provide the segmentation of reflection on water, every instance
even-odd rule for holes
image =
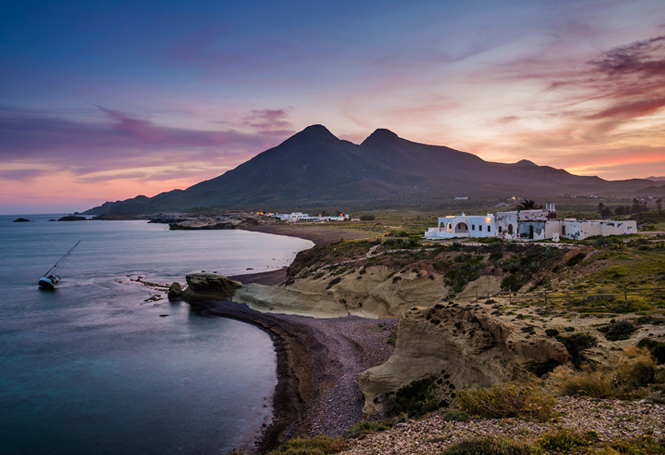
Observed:
[[[296,252],[312,244],[298,239],[237,231],[167,231],[164,226],[137,222],[50,222],[44,216],[33,223],[10,223],[12,217],[0,217],[0,235],[5,246],[0,251],[0,345],[0,453],[59,454],[121,454],[220,453],[257,435],[261,425],[270,418],[270,402],[276,379],[276,359],[269,336],[255,327],[231,320],[198,316],[186,303],[144,302],[155,292],[127,279],[131,276],[159,282],[182,281],[186,273],[205,270],[228,274],[242,273],[249,266],[259,271],[289,263]],[[68,263],[57,291],[38,291],[36,280],[80,237],[83,241]]]

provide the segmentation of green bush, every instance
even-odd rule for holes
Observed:
[[[318,436],[311,439],[295,439],[288,442],[278,448],[277,450],[270,452],[270,455],[326,455],[338,453],[348,448],[347,442],[343,439],[324,436]]]
[[[415,381],[407,385],[402,387],[395,392],[394,398],[394,402],[389,412],[390,414],[397,415],[404,413],[411,417],[418,417],[430,412],[437,410],[442,405],[439,396],[440,388],[437,382],[437,375],[428,375]]]
[[[577,254],[573,256],[568,260],[566,264],[571,267],[575,266],[583,260],[585,259],[586,255],[587,254],[582,252]]]
[[[448,448],[443,454],[446,455],[536,455],[541,455],[542,451],[539,448],[527,443],[494,436],[483,436],[463,441]]]
[[[583,333],[578,333],[567,337],[561,336],[557,338],[566,348],[571,356],[573,362],[577,367],[585,358],[583,351],[589,348],[597,346],[597,339],[591,335]]]
[[[634,325],[629,321],[621,320],[616,322],[610,326],[606,327],[605,334],[605,338],[610,341],[616,341],[629,339],[636,329]]]
[[[553,416],[554,399],[533,384],[524,384],[506,383],[487,388],[482,388],[458,391],[455,400],[460,409],[472,415],[484,418],[504,418],[515,417],[542,421],[546,421]]]
[[[654,382],[657,371],[657,367],[653,359],[647,356],[641,356],[625,363],[616,370],[614,374],[613,380],[615,387],[624,393],[649,384]]]
[[[555,432],[546,433],[538,439],[538,444],[545,450],[550,451],[568,453],[574,452],[579,449],[586,448],[593,444],[593,441],[589,440],[583,435],[575,431],[570,431],[565,429],[561,429]]]
[[[523,286],[523,282],[519,279],[517,275],[512,274],[503,279],[501,284],[501,288],[509,290],[512,292],[517,292]]]
[[[361,421],[352,426],[350,430],[351,434],[372,434],[376,432],[386,431],[393,426],[393,421]]]
[[[455,421],[464,422],[469,420],[469,416],[466,412],[459,410],[455,410],[457,411],[449,411],[449,412],[445,414],[444,419],[446,421]]]
[[[342,279],[341,277],[337,277],[330,281],[326,289],[329,289],[336,284],[338,284]]]

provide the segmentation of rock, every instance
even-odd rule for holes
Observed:
[[[180,297],[183,293],[183,291],[181,285],[177,282],[173,282],[168,291],[168,296],[169,300],[174,300]]]
[[[242,288],[242,284],[238,282],[230,280],[224,276],[207,273],[195,273],[186,276],[188,286],[182,294],[182,299],[186,301],[211,300],[216,299],[231,300],[238,289]]]
[[[30,222],[31,220],[23,218],[18,218],[14,220],[12,221],[14,222]]]
[[[83,216],[79,216],[70,215],[66,216],[65,216],[58,219],[58,221],[84,221],[87,219]]]
[[[365,397],[364,414],[369,415],[383,412],[382,396],[387,392],[394,391],[426,375],[447,375],[444,379],[454,386],[449,390],[485,387],[504,382],[529,380],[535,371],[542,375],[544,364],[553,368],[570,360],[570,355],[563,344],[539,331],[531,333],[522,330],[528,323],[511,321],[472,309],[445,304],[438,308],[419,308],[409,311],[397,326],[397,342],[393,356],[384,364],[365,371],[359,375],[359,386]]]

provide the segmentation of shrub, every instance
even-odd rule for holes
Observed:
[[[665,363],[665,343],[656,341],[648,338],[644,338],[639,341],[640,342],[636,345],[641,348],[645,348],[649,349],[651,353],[655,358],[661,364]]]
[[[567,396],[581,395],[596,398],[603,398],[610,397],[615,395],[615,390],[610,377],[604,370],[600,370],[592,371],[589,367],[584,367],[579,373],[565,366],[560,366],[553,371],[552,376],[559,382],[559,394]]]
[[[377,432],[385,431],[391,428],[393,425],[391,421],[361,421],[352,426],[350,431],[352,435],[361,434],[371,434]]]
[[[375,220],[375,216],[373,215],[362,215],[358,218],[362,221],[371,221]]]
[[[630,359],[622,364],[615,372],[613,378],[614,385],[622,392],[627,392],[654,382],[657,371],[657,367],[655,362],[646,349],[635,349],[632,354],[628,349],[627,351],[628,355],[634,354],[634,358]]]
[[[559,331],[556,329],[546,329],[545,332],[547,336],[551,337],[555,337],[559,335]]]
[[[462,422],[467,421],[469,420],[469,416],[466,412],[459,410],[455,410],[457,411],[449,411],[449,412],[445,414],[444,419],[446,421],[458,421]]]
[[[342,279],[341,277],[337,277],[330,281],[326,289],[329,289],[336,284],[338,284]]]
[[[606,327],[605,338],[610,341],[617,341],[622,340],[629,339],[636,329],[634,325],[629,321],[621,320],[616,322],[610,326]]]
[[[347,442],[343,439],[324,436],[318,436],[311,439],[294,439],[284,444],[274,451],[270,452],[271,455],[327,455],[337,453],[345,450],[348,446]]]
[[[591,335],[583,333],[579,333],[564,337],[557,337],[557,340],[561,342],[566,348],[571,356],[573,362],[577,367],[585,358],[582,351],[597,345],[597,339]]]
[[[517,275],[512,274],[503,279],[501,284],[501,288],[509,290],[512,292],[517,292],[523,286],[523,282],[517,277]]]
[[[573,256],[568,260],[566,264],[571,267],[575,266],[579,263],[586,257],[586,253],[581,252]]]
[[[435,410],[439,408],[441,404],[439,396],[439,387],[436,381],[437,375],[428,375],[424,377],[416,380],[407,385],[402,387],[395,392],[394,401],[390,413],[394,415],[405,413],[412,417],[418,417]]]
[[[552,417],[553,413],[552,409],[555,403],[554,399],[533,384],[523,384],[507,383],[491,387],[458,391],[456,401],[460,409],[470,414],[484,418],[500,418],[517,417],[545,421]]]
[[[443,454],[446,455],[476,455],[480,454],[487,455],[539,455],[543,453],[539,448],[527,443],[494,436],[483,436],[463,441],[448,448]]]
[[[551,451],[568,453],[577,451],[577,449],[585,448],[593,444],[593,441],[587,440],[582,434],[575,431],[570,431],[565,429],[561,429],[555,432],[546,433],[538,439],[538,444],[547,451]]]

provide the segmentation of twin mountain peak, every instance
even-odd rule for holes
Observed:
[[[432,206],[442,199],[459,196],[500,198],[518,195],[551,197],[568,193],[631,193],[648,187],[661,192],[665,187],[655,188],[650,180],[606,181],[596,177],[576,176],[565,171],[523,160],[511,164],[488,162],[475,155],[443,146],[428,145],[409,141],[386,129],[377,129],[359,145],[337,138],[325,126],[316,124],[308,127],[279,144],[218,177],[198,183],[184,190],[175,190],[152,197],[141,196],[123,201],[109,202],[84,213],[111,215],[182,211],[203,207],[278,211],[336,209],[351,210],[393,208],[408,206]]]

